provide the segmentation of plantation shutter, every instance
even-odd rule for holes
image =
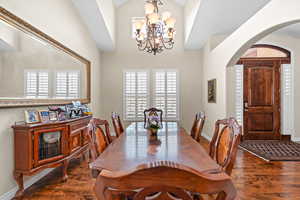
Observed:
[[[26,79],[25,77],[26,82],[25,87],[25,96],[28,98],[48,98],[49,94],[49,77],[48,72],[36,71],[28,71],[24,74],[26,74]]]
[[[153,106],[159,109],[163,109],[163,116],[165,120],[173,121],[174,119],[175,121],[179,120],[178,91],[178,85],[177,81],[178,77],[177,71],[155,71],[154,76],[154,91]]]
[[[148,72],[146,71],[125,71],[124,74],[124,112],[125,110],[124,115],[125,120],[134,121],[142,120],[144,117],[144,110],[148,108],[149,104],[149,95]]]
[[[79,72],[68,72],[68,97],[73,98],[79,98],[79,85],[80,77]]]
[[[235,102],[236,102],[235,106],[236,118],[239,124],[243,125],[243,110],[244,106],[243,101],[243,79],[243,69],[244,71],[243,65],[236,65],[235,68]]]
[[[56,97],[59,98],[79,98],[79,90],[80,76],[80,72],[78,71],[72,71],[68,72],[57,72],[56,75]]]
[[[281,116],[282,122],[281,131],[283,135],[293,135],[294,133],[294,111],[293,104],[294,106],[293,99],[293,85],[292,80],[293,82],[292,71],[292,66],[289,64],[283,64],[281,67],[281,72],[282,79],[281,86],[282,90],[281,94],[282,102],[281,106],[282,108]]]

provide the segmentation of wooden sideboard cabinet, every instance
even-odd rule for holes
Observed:
[[[17,198],[22,196],[24,191],[23,177],[24,175],[29,176],[34,174],[46,168],[54,168],[59,166],[63,166],[63,180],[67,180],[67,169],[69,161],[74,158],[87,154],[89,150],[87,126],[92,116],[83,117],[61,121],[45,123],[29,124],[24,124],[11,126],[14,130],[14,148],[15,164],[14,177],[19,187],[19,189],[15,196]]]

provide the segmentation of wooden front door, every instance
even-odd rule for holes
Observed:
[[[243,139],[248,140],[273,140],[280,139],[281,134],[280,133],[280,67],[281,63],[280,60],[272,59],[259,59],[257,60],[248,60],[243,62],[244,66],[244,134]]]

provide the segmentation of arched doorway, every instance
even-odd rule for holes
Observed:
[[[271,45],[261,44],[253,46],[245,52],[238,62],[238,65],[242,66],[243,80],[243,96],[242,109],[244,133],[243,138],[246,140],[277,140],[282,139],[281,128],[281,73],[283,65],[291,63],[291,55],[289,51],[280,47]]]

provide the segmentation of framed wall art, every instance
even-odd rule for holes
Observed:
[[[217,86],[216,79],[210,79],[212,80],[208,80],[208,103],[216,103],[216,94],[217,90],[216,92]]]

